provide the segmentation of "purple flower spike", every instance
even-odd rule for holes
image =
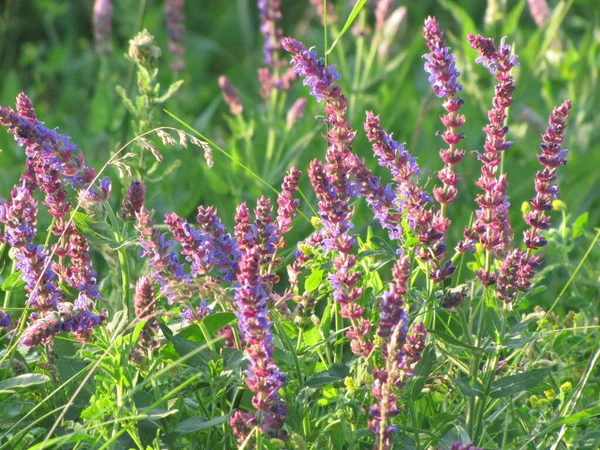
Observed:
[[[546,241],[541,235],[541,231],[550,227],[550,220],[546,213],[552,209],[552,200],[559,198],[558,187],[553,182],[557,179],[556,168],[567,163],[565,156],[568,151],[561,148],[566,128],[566,121],[569,115],[572,101],[568,100],[555,109],[549,119],[549,125],[545,133],[542,137],[543,142],[540,146],[541,154],[537,155],[540,163],[544,169],[536,175],[535,184],[536,196],[530,200],[531,211],[524,218],[530,229],[524,232],[524,240],[526,247],[532,250],[537,250],[545,245]]]
[[[199,206],[196,219],[200,229],[206,236],[210,237],[214,261],[221,272],[225,281],[232,282],[237,271],[240,254],[235,240],[227,230],[217,213],[216,208]]]
[[[180,262],[175,252],[171,251],[172,242],[168,240],[166,234],[161,234],[154,226],[154,222],[151,218],[151,212],[143,206],[137,216],[136,229],[140,235],[139,239],[142,249],[140,253],[140,257],[150,258],[151,262],[149,266],[151,278],[161,287],[160,293],[166,296],[169,304],[179,302],[181,298],[177,288],[181,285],[185,285],[189,281],[189,276],[184,271],[183,266]]]
[[[11,202],[2,201],[0,205],[0,221],[6,225],[6,230],[4,238],[7,243],[14,248],[17,261],[16,268],[22,272],[21,278],[25,281],[25,289],[28,293],[27,305],[40,311],[46,311],[56,307],[59,303],[64,301],[64,295],[55,282],[56,274],[52,269],[51,264],[48,260],[48,252],[40,245],[33,244],[37,231],[37,205],[27,188],[18,186],[12,189]]]
[[[111,47],[110,42],[112,31],[111,21],[112,17],[112,6],[110,0],[96,0],[94,4],[93,15],[94,34],[96,45],[96,51],[101,54],[111,53]]]
[[[141,210],[145,202],[146,189],[143,183],[139,180],[133,180],[130,184],[125,197],[122,203],[121,218],[126,221],[131,221],[135,220],[137,215]]]
[[[142,363],[147,350],[153,350],[158,347],[158,341],[156,337],[159,325],[154,313],[156,309],[156,299],[155,299],[153,282],[152,278],[148,276],[143,276],[136,282],[134,300],[134,311],[137,318],[145,322],[136,346],[132,351],[130,356],[136,363]]]
[[[545,133],[542,137],[543,142],[540,146],[542,153],[537,156],[544,168],[542,171],[537,173],[535,181],[536,196],[530,200],[531,211],[525,215],[525,220],[530,228],[524,232],[524,243],[528,250],[525,252],[519,249],[515,249],[509,252],[500,269],[498,278],[496,295],[498,299],[506,303],[514,301],[517,291],[526,292],[531,288],[531,281],[540,266],[539,258],[532,253],[544,246],[547,242],[540,232],[550,227],[550,219],[545,213],[552,209],[552,200],[558,197],[558,187],[552,182],[557,179],[556,170],[558,166],[566,164],[565,155],[568,151],[561,148],[571,107],[571,101],[567,100],[553,111],[549,119],[549,125]]]
[[[450,221],[432,207],[428,208],[428,204],[432,203],[432,198],[419,186],[418,179],[420,171],[415,159],[398,143],[387,133],[381,127],[379,117],[367,111],[367,118],[364,125],[367,137],[372,144],[374,153],[378,157],[380,165],[389,169],[396,184],[393,202],[393,207],[400,215],[405,214],[409,224],[414,234],[419,240],[417,247],[416,256],[423,262],[429,265],[430,277],[435,282],[439,282],[451,276],[455,268],[450,262],[442,263],[446,255],[444,241],[444,235],[450,225]],[[401,235],[402,231],[401,221],[395,224],[395,235]]]
[[[3,313],[5,312],[0,311],[0,333],[10,332],[13,328],[11,325],[11,316],[8,314]]]
[[[267,66],[273,66],[275,61],[274,53],[275,53],[279,50],[280,46],[279,40],[282,34],[282,30],[276,26],[281,19],[281,12],[280,10],[281,0],[258,0],[257,5],[260,13],[261,25],[260,29],[265,41],[263,46],[264,62]]]
[[[441,206],[444,212],[447,205],[454,202],[458,193],[456,186],[459,182],[459,178],[453,167],[463,159],[465,154],[464,150],[457,149],[456,146],[464,136],[456,130],[463,126],[466,120],[465,116],[457,113],[464,101],[454,95],[463,88],[458,81],[459,72],[455,68],[455,58],[446,45],[443,34],[435,18],[428,17],[425,22],[423,33],[430,53],[423,56],[426,60],[425,69],[430,75],[429,80],[433,87],[434,92],[438,97],[447,99],[442,103],[447,112],[444,116],[439,118],[447,130],[437,133],[449,147],[440,151],[440,156],[446,166],[438,172],[438,176],[444,187],[434,187],[433,193],[436,200]]]
[[[241,258],[234,298],[236,303],[239,329],[241,338],[250,361],[245,380],[248,387],[255,394],[251,403],[261,416],[260,423],[262,432],[273,437],[277,436],[284,423],[286,408],[282,403],[278,392],[283,386],[285,379],[273,359],[274,347],[273,343],[272,326],[268,313],[268,295],[262,278],[260,274],[261,254],[260,246],[253,246],[246,251]],[[243,442],[246,437],[250,423],[259,423],[258,416],[252,416],[248,413],[239,413],[232,416],[231,423],[239,442]]]
[[[359,320],[364,310],[355,302],[362,297],[362,289],[355,286],[360,277],[356,270],[356,259],[350,252],[357,242],[350,232],[353,225],[351,221],[353,211],[350,207],[350,201],[356,190],[350,180],[352,174],[361,173],[366,174],[366,178],[372,178],[362,162],[352,151],[351,144],[356,136],[346,118],[347,108],[347,99],[335,83],[340,77],[333,66],[326,66],[314,51],[308,49],[301,43],[291,38],[283,38],[281,42],[284,49],[292,54],[292,65],[297,74],[304,78],[304,84],[311,88],[311,94],[319,101],[325,100],[325,123],[329,126],[326,138],[329,144],[326,155],[326,165],[315,159],[310,164],[308,174],[319,202],[319,213],[323,226],[319,240],[326,252],[333,251],[337,253],[334,262],[335,272],[328,277],[332,286],[334,299],[342,304],[341,316],[352,321],[353,325],[346,335],[352,340],[351,347],[355,354],[367,356],[373,348],[367,338],[370,328],[369,321]]]
[[[482,63],[495,77],[498,83],[495,88],[495,93],[492,103],[493,108],[488,111],[488,123],[484,128],[486,139],[484,145],[485,152],[477,155],[482,164],[481,175],[475,185],[484,191],[475,198],[479,208],[476,212],[476,219],[470,234],[477,236],[480,243],[488,253],[497,259],[504,259],[513,242],[513,233],[509,220],[509,206],[506,174],[500,175],[501,154],[513,144],[505,139],[508,129],[505,123],[507,116],[507,108],[513,103],[514,80],[510,72],[518,64],[516,55],[512,53],[511,47],[505,44],[504,37],[497,50],[492,39],[469,35],[468,40],[472,48],[476,49],[480,55],[476,61]],[[479,280],[486,285],[495,284],[497,277],[494,270],[482,270],[477,272]],[[462,249],[472,248],[473,242],[468,240],[458,245]]]
[[[299,98],[290,108],[287,113],[286,118],[286,123],[288,128],[292,128],[294,124],[304,116],[304,114],[308,100],[305,98]]]
[[[385,363],[385,367],[373,370],[374,382],[372,388],[373,395],[376,400],[370,411],[373,419],[368,421],[369,429],[375,434],[378,444],[375,448],[392,449],[391,436],[397,431],[396,427],[387,425],[388,419],[400,413],[393,388],[401,389],[413,373],[413,368],[421,358],[426,334],[423,324],[416,324],[409,335],[408,330],[408,318],[404,300],[410,275],[410,262],[408,257],[402,256],[395,264],[392,272],[394,282],[390,284],[387,291],[382,295],[380,320],[377,334],[383,339],[382,348],[382,353]]]
[[[105,322],[107,318],[107,312],[103,311],[98,316],[86,310],[82,311],[78,310],[70,303],[65,302],[60,304],[57,310],[46,311],[41,317],[34,313],[31,317],[33,321],[24,332],[19,343],[27,348],[31,348],[41,343],[46,344],[50,342],[57,333],[64,332],[71,333],[78,340],[84,342],[88,341],[92,333],[93,327],[98,326]]]
[[[445,45],[445,41],[443,38],[443,32],[439,27],[437,20],[432,17],[428,17],[425,21],[423,32],[424,37],[430,53],[423,56],[425,60],[425,71],[430,74],[429,81],[432,84],[435,95],[441,98],[452,98],[458,91],[462,90],[462,86],[458,81],[459,72],[455,69],[455,57]]]
[[[236,116],[241,114],[243,110],[243,105],[241,101],[240,97],[236,89],[231,82],[226,76],[220,76],[218,81],[221,90],[222,96],[230,111],[232,115]]]
[[[485,450],[482,448],[476,447],[473,443],[464,444],[460,441],[456,441],[451,444],[450,450]]]
[[[280,9],[281,4],[281,0],[257,0],[257,6],[259,10],[261,23],[260,30],[264,38],[263,52],[265,67],[258,69],[258,76],[261,87],[260,95],[266,100],[270,99],[273,89],[286,91],[290,89],[296,77],[294,71],[290,68],[282,74],[280,70],[285,66],[285,62],[280,60],[279,54],[281,47],[280,39],[282,35],[282,31],[278,25],[282,17]]]
[[[166,0],[165,7],[166,20],[168,36],[168,48],[172,58],[170,62],[170,66],[171,70],[178,73],[184,70],[185,66],[185,62],[184,58],[185,52],[184,40],[185,36],[185,13],[184,8],[185,4],[185,0]]]

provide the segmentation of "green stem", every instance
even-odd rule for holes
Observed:
[[[130,273],[127,254],[125,247],[119,246],[120,247],[117,251],[120,266],[123,292],[123,304],[124,308],[128,313],[129,317],[132,318],[133,309],[130,304]],[[106,206],[107,214],[110,221],[114,236],[117,243],[120,244],[123,242],[123,237],[119,230],[119,224],[113,209],[107,201]]]
[[[6,310],[10,305],[10,299],[12,292],[12,290],[7,290],[6,292],[5,290],[5,295],[3,305],[3,309]],[[9,275],[9,278],[15,271],[15,261],[11,259],[11,267]]]

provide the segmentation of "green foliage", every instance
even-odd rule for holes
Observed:
[[[262,65],[255,3],[210,0],[198,8],[187,2],[187,69],[177,76],[169,71],[164,56],[167,38],[160,1],[131,4],[115,0],[113,55],[95,55],[90,27],[91,3],[36,0],[32,2],[7,1],[0,5],[0,105],[12,105],[19,90],[27,91],[47,125],[73,137],[94,166],[103,167],[114,180],[112,207],[74,212],[73,224],[90,242],[110,322],[82,344],[65,335],[27,354],[16,342],[26,323],[0,333],[0,449],[184,448],[197,449],[237,448],[228,422],[236,410],[252,411],[252,394],[245,384],[248,357],[242,350],[229,286],[213,295],[213,313],[185,326],[178,315],[186,305],[168,305],[162,298],[153,317],[136,318],[131,298],[135,280],[149,269],[138,256],[137,233],[115,213],[131,178],[144,179],[149,186],[147,200],[159,218],[171,210],[191,220],[198,205],[215,205],[226,223],[232,225],[236,204],[275,192],[287,168],[294,165],[306,172],[310,160],[324,156],[322,105],[309,100],[305,116],[289,127],[284,116],[295,100],[308,92],[301,84],[263,100],[255,70]],[[446,449],[457,439],[489,449],[592,448],[600,441],[600,390],[598,334],[600,189],[595,168],[600,167],[598,63],[600,22],[593,0],[548,1],[553,11],[545,28],[539,30],[529,16],[526,0],[477,2],[471,0],[406,3],[405,20],[390,37],[378,30],[366,1],[334,3],[340,22],[323,29],[308,2],[283,2],[283,35],[296,36],[325,55],[342,73],[340,84],[349,99],[349,119],[354,130],[361,130],[364,110],[375,110],[398,140],[417,156],[427,179],[440,168],[436,119],[442,111],[430,92],[422,68],[424,48],[419,28],[427,14],[437,15],[463,74],[466,150],[481,149],[483,119],[493,90],[485,70],[475,65],[465,34],[479,32],[515,43],[521,66],[516,75],[516,91],[508,122],[514,146],[503,161],[513,204],[532,198],[540,133],[553,106],[569,96],[575,106],[564,147],[570,148],[569,165],[560,178],[561,204],[554,206],[553,220],[558,226],[547,230],[544,263],[530,290],[511,307],[499,304],[491,293],[472,282],[473,271],[485,266],[485,253],[478,247],[473,258],[461,255],[453,288],[468,287],[468,297],[454,312],[442,309],[426,278],[427,268],[413,258],[418,240],[405,220],[402,248],[411,258],[413,272],[406,300],[410,323],[425,322],[428,329],[427,345],[407,384],[393,391],[403,411],[389,420],[397,429],[393,448]],[[330,284],[334,256],[302,244],[298,249],[311,257],[292,292],[271,309],[276,361],[287,379],[280,394],[286,406],[286,441],[258,433],[244,448],[280,449],[367,449],[375,443],[368,425],[373,399],[374,370],[383,364],[381,337],[374,337],[375,351],[367,358],[353,356]],[[381,294],[387,288],[398,253],[361,202],[355,202],[355,224],[363,295],[359,302],[374,331],[379,321]],[[1,245],[2,312],[26,319],[24,283],[6,244]],[[308,177],[302,176],[300,213],[282,254],[285,264],[294,262],[294,244],[321,227]],[[21,173],[25,155],[8,134],[0,134],[0,191],[5,199]],[[463,181],[449,214],[454,223],[447,244],[452,249],[471,220],[477,189]],[[226,73],[239,91],[245,114],[231,117],[220,95],[216,78]],[[361,131],[353,147],[377,176],[389,176],[376,163]],[[144,28],[157,37],[142,51],[127,51],[127,41]],[[151,319],[158,319],[157,350],[139,349]],[[474,179],[480,163],[469,151],[460,169],[462,180]],[[511,220],[517,237],[525,226],[518,208],[513,208]],[[159,152],[156,136],[167,145],[190,149]],[[202,285],[189,298],[189,305],[205,298]],[[496,20],[484,10],[493,3],[500,8]],[[42,215],[38,228],[45,230],[53,218]],[[203,157],[216,149],[212,170]],[[130,158],[122,147],[133,139]],[[60,286],[71,297],[75,289]],[[284,285],[287,273],[278,271]]]

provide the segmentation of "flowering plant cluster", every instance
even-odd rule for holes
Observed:
[[[179,81],[161,95],[158,71],[161,49],[146,29],[131,40],[127,58],[136,66],[138,95],[132,100],[122,87],[117,90],[133,120],[134,137],[98,173],[69,138],[41,122],[29,96],[19,93],[15,108],[0,106],[0,123],[24,150],[25,168],[7,199],[0,200],[1,244],[4,307],[0,312],[0,371],[2,396],[24,387],[41,385],[69,374],[70,379],[46,395],[53,408],[42,417],[40,431],[19,430],[20,419],[0,436],[0,449],[27,441],[79,447],[296,449],[399,448],[452,449],[512,448],[513,428],[527,429],[514,445],[547,444],[550,430],[563,429],[583,390],[551,378],[554,364],[536,344],[560,321],[551,310],[520,314],[540,277],[543,247],[552,247],[551,212],[557,208],[559,167],[566,164],[568,152],[563,146],[572,103],[567,99],[552,111],[536,157],[541,166],[532,181],[532,195],[524,210],[523,239],[515,238],[511,222],[510,175],[503,164],[513,145],[508,114],[518,88],[518,59],[513,46],[478,34],[466,36],[475,61],[487,68],[493,88],[479,150],[466,152],[464,128],[478,119],[465,112],[464,75],[437,19],[427,16],[422,29],[424,72],[435,102],[441,102],[439,162],[432,177],[415,150],[385,128],[386,114],[375,107],[358,114],[356,97],[365,82],[357,70],[350,89],[344,84],[346,69],[321,59],[316,49],[283,34],[280,0],[257,0],[264,66],[253,83],[263,102],[253,106],[225,74],[217,79],[233,143],[231,153],[184,123],[197,137],[175,128],[157,126],[159,107],[178,91]],[[241,167],[277,195],[243,193],[234,211],[223,210],[220,198],[189,211],[166,212],[158,179],[151,176],[164,158],[152,141],[155,134],[167,145],[194,143],[204,149],[209,169],[213,167],[212,149],[231,158],[233,170]],[[401,21],[392,1],[380,0],[361,12],[353,31],[358,43],[356,60],[367,62],[366,78],[374,66],[378,46]],[[293,131],[309,122],[305,109],[317,108],[315,147],[319,149],[301,171],[276,149]],[[184,1],[165,1],[171,70],[184,71]],[[456,211],[470,190],[463,169],[469,159],[480,166],[468,227],[455,233]],[[109,51],[112,6],[109,0],[97,0],[93,15],[98,51]],[[329,2],[310,2],[324,26],[337,30],[337,10]],[[254,122],[265,120],[265,171],[256,157]],[[81,383],[65,406],[53,404],[74,379]],[[363,56],[368,14],[375,26],[371,50]],[[274,188],[268,175],[273,167],[287,170]],[[587,372],[576,372],[586,381],[600,353],[595,351]],[[117,169],[120,179],[102,176],[110,165]],[[502,433],[489,432],[499,421],[507,429]],[[313,97],[288,99],[297,90]],[[584,412],[587,418],[597,414],[597,405]],[[525,406],[542,418],[534,423]],[[139,154],[122,152],[133,143]],[[561,325],[576,326],[573,315]],[[562,234],[566,236],[567,218],[563,214]],[[535,387],[536,395],[519,400]],[[76,354],[82,368],[70,363]],[[37,373],[26,371],[34,363]]]

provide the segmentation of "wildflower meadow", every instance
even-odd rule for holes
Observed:
[[[600,10],[595,0],[254,0],[89,0],[83,1],[5,0],[0,11],[0,450],[27,449],[491,450],[600,449],[600,120],[599,116]]]

